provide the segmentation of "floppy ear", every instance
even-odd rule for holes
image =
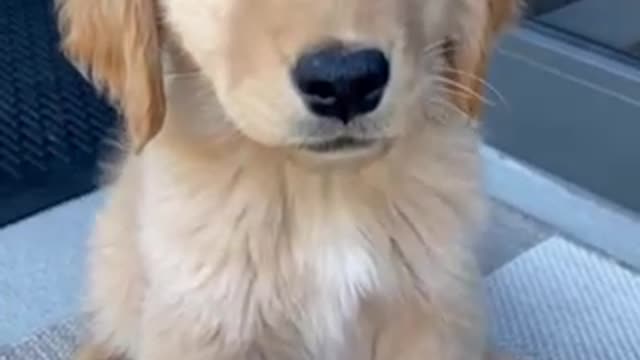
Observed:
[[[57,4],[63,49],[68,58],[93,82],[97,89],[105,92],[109,99],[117,105],[123,113],[134,150],[139,151],[154,137],[161,128],[165,114],[165,103],[160,56],[160,37],[158,25],[155,0],[58,0]]]
[[[488,65],[496,40],[506,28],[518,18],[521,3],[517,0],[468,0],[466,7],[467,16],[461,18],[460,31],[459,36],[451,41],[452,49],[449,60],[454,70],[449,74],[450,78],[458,84],[460,88],[453,88],[454,94],[453,102],[472,118],[477,120],[480,116],[483,104],[482,95]],[[470,90],[466,92],[463,88]]]

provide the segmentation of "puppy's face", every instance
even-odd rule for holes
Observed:
[[[275,146],[291,146],[314,153],[347,153],[357,150],[375,150],[406,130],[408,117],[401,115],[410,102],[418,101],[420,92],[432,92],[434,97],[438,96],[434,76],[442,71],[444,65],[435,46],[432,57],[425,49],[448,36],[447,22],[439,21],[450,17],[452,5],[459,0],[351,0],[329,1],[294,0],[161,0],[169,27],[178,37],[181,44],[214,85],[218,98],[229,118],[244,134],[258,142]]]
[[[204,0],[96,0],[98,4],[88,5],[86,0],[60,0],[66,51],[76,62],[89,68],[96,83],[103,84],[123,108],[130,124],[130,131],[140,147],[160,129],[164,112],[164,98],[159,51],[162,41],[159,28],[163,27],[189,56],[214,89],[212,101],[219,102],[229,122],[248,138],[263,145],[288,148],[314,156],[331,158],[380,154],[397,139],[412,131],[424,117],[411,115],[457,108],[472,118],[477,115],[479,93],[487,54],[499,29],[515,11],[514,0]]]

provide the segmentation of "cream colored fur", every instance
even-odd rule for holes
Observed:
[[[90,250],[87,308],[91,330],[77,356],[83,360],[131,359],[136,360],[481,360],[487,355],[482,299],[470,241],[482,228],[485,215],[478,155],[478,136],[468,123],[477,117],[475,110],[484,63],[502,20],[495,11],[514,7],[510,0],[349,0],[336,1],[250,0],[132,0],[101,0],[87,8],[86,0],[62,0],[61,15],[68,54],[119,102],[127,119],[131,145],[125,148],[108,188],[109,200],[98,216]],[[392,84],[380,108],[357,128],[318,128],[320,121],[305,110],[284,74],[299,51],[333,38],[379,46],[394,60]],[[379,144],[365,153],[316,156],[298,147],[311,139],[329,137],[341,132],[380,139]],[[89,41],[76,24],[91,18],[114,32]],[[447,41],[458,47],[437,51]],[[161,74],[156,60],[162,55]]]

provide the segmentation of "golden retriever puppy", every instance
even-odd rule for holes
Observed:
[[[496,37],[518,12],[513,0],[59,0],[58,9],[65,53],[121,109],[126,126],[123,151],[110,183],[108,201],[100,213],[90,245],[90,272],[87,301],[90,329],[77,356],[84,360],[130,359],[135,360],[484,360],[487,350],[479,278],[469,241],[481,228],[485,219],[475,123],[480,109],[485,68]]]

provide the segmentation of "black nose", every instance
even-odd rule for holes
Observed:
[[[295,83],[308,108],[318,115],[338,119],[346,124],[356,116],[372,112],[379,105],[390,76],[390,66],[388,60],[382,52],[376,49],[366,49],[353,51],[336,46],[305,54],[298,60],[292,74]]]

